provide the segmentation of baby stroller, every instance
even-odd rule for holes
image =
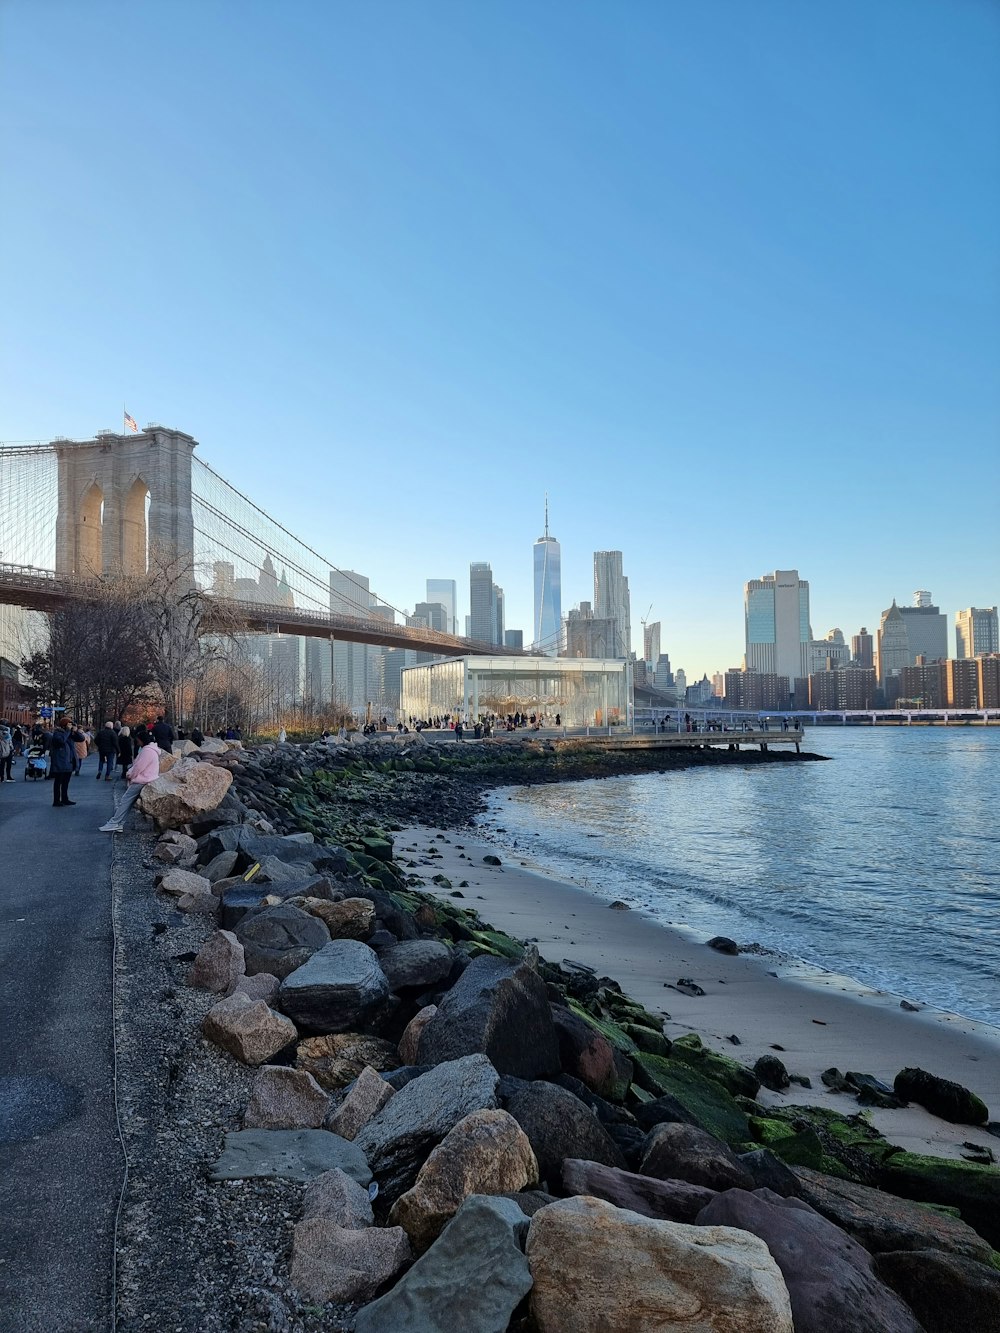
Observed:
[[[37,745],[32,745],[26,752],[24,777],[24,781],[43,779],[47,777],[47,757],[44,747]]]

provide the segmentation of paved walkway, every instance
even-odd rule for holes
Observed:
[[[121,786],[95,782],[96,754],[70,782],[69,794],[76,807],[53,809],[51,782],[23,782],[23,760],[14,765],[15,783],[0,785],[0,1228],[0,1333],[88,1333],[110,1329],[111,1232],[121,1179],[121,1160],[115,1133],[112,1080],[112,948],[110,882],[111,837],[96,830],[112,811],[112,792]]]

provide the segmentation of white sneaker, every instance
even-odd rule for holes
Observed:
[[[108,822],[101,826],[98,831],[113,833],[118,832],[124,832],[124,825],[112,822]]]

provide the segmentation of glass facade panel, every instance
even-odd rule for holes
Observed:
[[[462,659],[409,668],[402,673],[402,711],[406,717],[423,718],[459,714],[471,722],[488,715],[503,718],[514,713],[542,715],[552,725],[558,713],[563,727],[625,725],[629,720],[630,673],[626,662],[610,660],[482,657]]]

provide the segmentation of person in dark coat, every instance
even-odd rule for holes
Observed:
[[[151,729],[152,736],[159,749],[165,753],[170,754],[175,737],[174,729],[164,715],[158,715],[157,720]]]
[[[99,757],[98,769],[96,780],[100,781],[103,769],[106,782],[110,782],[113,778],[113,770],[118,761],[118,735],[115,733],[113,723],[109,721],[96,733],[95,742]]]
[[[124,778],[134,759],[134,745],[129,726],[122,726],[118,736],[118,762],[121,769],[121,776]]]
[[[75,746],[86,739],[81,731],[76,730],[72,719],[67,718],[59,722],[51,733],[49,749],[50,759],[50,770],[53,782],[53,807],[76,805],[68,796],[69,781],[76,767],[76,755]]]

